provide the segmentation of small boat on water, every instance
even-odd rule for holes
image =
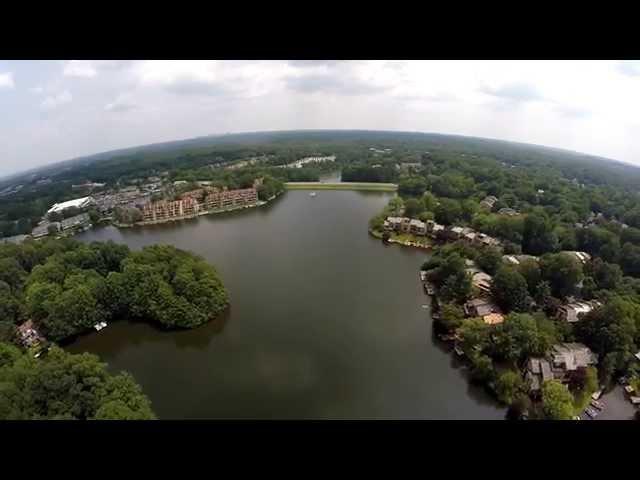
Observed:
[[[459,356],[463,356],[464,355],[464,351],[458,346],[455,346],[454,349],[455,353]]]
[[[591,406],[599,410],[603,410],[604,409],[604,405],[602,402],[595,400],[591,400],[590,403]]]
[[[312,197],[315,197],[316,196],[316,192],[311,192],[309,195]]]
[[[99,331],[106,327],[107,325],[107,323],[105,322],[100,322],[94,325],[94,329],[97,331]]]

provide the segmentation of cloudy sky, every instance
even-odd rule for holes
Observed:
[[[0,61],[0,175],[106,150],[219,133],[267,130],[308,129],[374,129],[437,132],[504,139],[553,146],[640,164],[640,75],[640,62],[594,61],[183,61]]]

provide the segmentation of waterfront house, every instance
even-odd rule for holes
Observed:
[[[463,227],[455,226],[456,227],[451,227],[449,230],[450,236],[454,239],[460,239],[463,235],[463,231],[464,231]]]
[[[559,307],[556,314],[559,319],[572,323],[579,321],[583,316],[601,305],[601,303],[595,300],[590,301],[573,302]]]
[[[60,230],[60,222],[51,222],[43,221],[37,226],[32,230],[31,235],[34,239],[44,237],[50,234],[49,232],[51,226],[56,232]]]
[[[65,219],[60,222],[60,230],[65,231],[74,228],[86,227],[90,225],[90,217],[88,213],[84,213],[71,217]]]
[[[499,307],[489,299],[481,297],[479,298],[475,298],[465,303],[464,307],[464,311],[467,316],[472,317],[484,317],[493,313],[502,313]]]
[[[525,378],[529,381],[531,390],[536,391],[540,390],[544,381],[551,380],[557,380],[567,384],[571,372],[597,364],[598,358],[588,347],[580,343],[563,343],[554,345],[548,354],[543,358],[530,358],[527,363],[527,372]]]
[[[424,236],[425,234],[426,236],[427,228],[425,223],[421,221],[416,219],[412,219],[410,222],[410,232],[415,235]]]

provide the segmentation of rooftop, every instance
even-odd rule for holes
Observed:
[[[47,213],[58,212],[62,211],[66,209],[74,207],[79,208],[83,208],[89,204],[93,200],[90,196],[88,197],[84,197],[67,201],[59,204],[57,203],[50,208]]]

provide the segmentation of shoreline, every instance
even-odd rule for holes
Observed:
[[[286,190],[275,195],[264,201],[259,200],[258,202],[252,204],[242,205],[224,209],[208,210],[189,215],[169,218],[155,221],[143,221],[130,224],[124,224],[113,221],[112,225],[118,228],[125,228],[144,227],[146,226],[163,224],[192,219],[207,215],[214,215],[224,213],[233,212],[246,209],[258,208],[268,204],[285,192]]]
[[[425,250],[429,251],[433,249],[433,245],[429,244],[430,245],[422,245],[412,242],[405,242],[392,239],[387,240],[389,241],[383,241],[384,244],[391,245],[398,245],[402,247],[416,248],[421,250]],[[368,233],[374,238],[382,240],[382,233],[380,233],[369,228]]]
[[[358,182],[357,182],[285,182],[285,190],[360,190],[383,191],[394,192],[398,190],[398,185],[391,183]]]

